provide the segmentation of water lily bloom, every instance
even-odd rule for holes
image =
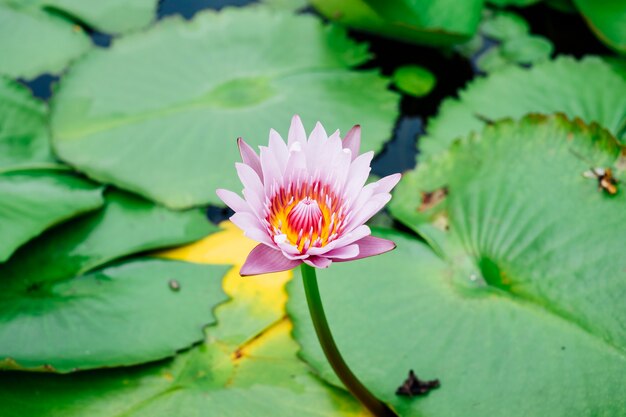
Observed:
[[[358,155],[360,146],[360,126],[354,126],[342,140],[338,131],[328,136],[319,121],[308,138],[300,118],[294,115],[286,142],[272,128],[268,147],[260,146],[260,156],[240,137],[238,143],[243,163],[236,163],[236,170],[244,187],[243,198],[231,191],[219,189],[216,194],[236,213],[230,218],[249,238],[261,242],[250,253],[239,274],[244,276],[289,270],[303,263],[319,268],[326,268],[333,262],[343,262],[381,254],[395,248],[395,244],[388,240],[372,236],[369,226],[363,224],[387,204],[391,197],[390,192],[400,179],[400,174],[393,174],[365,186],[374,152]]]

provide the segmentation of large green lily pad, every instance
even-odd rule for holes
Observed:
[[[461,2],[457,2],[450,0],[427,0],[423,1],[407,0],[394,1],[364,0],[311,0],[311,4],[322,14],[327,18],[352,28],[366,31],[392,38],[422,44],[438,46],[448,46],[456,44],[468,39],[475,33],[479,23],[483,6],[483,0],[473,0]]]
[[[390,137],[399,95],[386,90],[387,80],[372,71],[354,72],[346,69],[367,60],[366,46],[351,41],[342,29],[324,25],[312,16],[298,16],[256,7],[198,14],[190,24],[178,18],[166,19],[147,32],[121,39],[106,51],[94,51],[74,67],[62,81],[52,109],[53,142],[59,157],[93,178],[128,189],[175,208],[219,202],[214,190],[219,187],[235,189],[240,186],[233,165],[239,158],[235,139],[241,135],[254,146],[267,143],[270,128],[274,127],[286,135],[291,116],[298,112],[310,130],[319,118],[329,130],[340,128],[345,132],[352,124],[361,123],[364,131],[364,149],[378,149]]]
[[[47,111],[43,103],[33,98],[28,89],[4,76],[0,76],[0,172],[31,167],[54,167],[55,163],[50,150],[49,137],[46,126]]]
[[[147,259],[136,260],[97,270],[102,265],[134,253],[190,242],[204,236],[213,229],[199,211],[173,212],[134,196],[119,192],[110,192],[104,209],[55,228],[21,248],[0,270],[0,367],[65,372],[77,369],[134,364],[171,356],[178,350],[202,339],[202,326],[212,323],[211,308],[226,298],[220,288],[220,280],[226,269],[217,266],[205,267]]]
[[[107,33],[116,34],[136,30],[144,27],[154,21],[156,14],[157,0],[110,0],[99,2],[93,2],[81,0],[0,0],[0,3],[10,4],[17,8],[26,9],[41,9],[53,13],[61,14],[68,18],[68,23],[72,20],[96,30]]]
[[[447,218],[448,231],[442,231],[437,253],[419,241],[396,232],[381,232],[382,236],[397,241],[395,252],[366,260],[335,265],[319,272],[321,294],[339,347],[356,373],[372,391],[404,416],[521,416],[536,415],[621,417],[626,406],[622,393],[626,378],[626,303],[626,258],[622,257],[623,225],[626,220],[626,194],[621,190],[614,196],[597,189],[597,182],[580,175],[591,166],[607,167],[616,162],[621,148],[607,132],[559,117],[546,118],[536,116],[517,123],[503,122],[453,146],[448,155],[422,164],[417,171],[406,176],[396,194],[392,213],[421,233],[443,216]],[[310,323],[300,279],[293,278],[288,308],[295,324],[294,335],[303,348],[303,355],[328,381],[338,384],[322,355]],[[440,379],[441,387],[422,397],[401,397],[394,394],[412,368],[421,379]],[[439,204],[430,197],[444,185],[448,193]],[[418,213],[413,219],[403,213]]]
[[[600,40],[619,52],[626,53],[626,3],[621,1],[609,0],[573,0],[573,2],[583,15],[589,26]]]
[[[190,417],[199,415],[220,417],[273,416],[363,416],[364,412],[350,396],[338,389],[331,387],[311,374],[308,366],[296,357],[297,345],[289,336],[291,325],[284,317],[284,292],[282,284],[288,279],[288,272],[242,280],[237,271],[247,255],[241,248],[253,245],[236,229],[228,226],[226,231],[216,233],[193,245],[169,252],[168,256],[195,262],[229,261],[238,264],[225,278],[224,288],[234,298],[216,309],[218,324],[208,328],[208,336],[204,344],[178,356],[174,360],[137,367],[82,372],[69,375],[38,375],[10,372],[0,375],[0,400],[6,415],[24,417],[84,416],[105,417],[173,416]],[[242,315],[243,309],[256,315]]]
[[[128,193],[115,190],[106,193],[106,206],[102,209],[51,230],[19,250],[10,261],[0,267],[0,277],[3,277],[5,285],[31,286],[39,283],[65,280],[73,276],[86,273],[114,260],[137,253],[184,244],[201,238],[218,229],[207,221],[202,211],[194,210],[183,212],[172,211]]]
[[[211,308],[226,299],[219,284],[226,267],[208,266],[179,262],[148,259],[140,259],[93,272],[73,279],[39,287],[35,286],[3,292],[0,298],[0,331],[1,367],[54,372],[66,372],[84,369],[135,364],[168,357],[202,339],[202,327],[215,321],[211,317]],[[178,291],[170,285],[173,278],[177,283]]]
[[[2,235],[0,242],[0,262],[6,261],[17,248],[50,227],[82,213],[96,209],[102,205],[101,188],[88,181],[67,173],[45,170],[35,170],[33,171],[16,171],[0,173],[0,228]]]
[[[16,77],[21,77],[29,79],[46,72],[53,73],[59,73],[66,67],[69,62],[84,53],[91,45],[91,41],[85,32],[78,26],[72,24],[61,17],[39,10],[21,10],[5,4],[0,4],[0,57],[0,74]]]
[[[597,122],[609,130],[626,144],[626,81],[615,72],[610,66],[598,58],[589,57],[579,61],[569,57],[560,57],[555,60],[539,64],[529,69],[510,67],[471,82],[464,90],[460,91],[458,99],[452,98],[446,99],[441,106],[438,115],[430,120],[427,127],[427,136],[420,138],[421,160],[444,150],[456,139],[483,128],[486,121],[504,118],[519,118],[529,113],[547,113],[562,112],[571,117],[579,117],[587,123]]]

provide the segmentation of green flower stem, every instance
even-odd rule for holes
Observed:
[[[301,268],[307,301],[313,324],[319,341],[327,359],[335,372],[346,388],[374,415],[378,417],[396,417],[396,414],[385,404],[379,400],[373,395],[367,389],[355,376],[351,371],[343,359],[336,345],[331,333],[324,311],[318,287],[315,269],[307,264],[302,263]]]

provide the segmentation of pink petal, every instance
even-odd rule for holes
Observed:
[[[305,129],[299,116],[295,114],[292,119],[290,128],[288,134],[288,148],[291,149],[292,145],[297,142],[301,143],[302,145],[306,144],[307,137]]]
[[[294,180],[300,172],[306,171],[306,156],[300,147],[296,146],[291,148],[289,156],[283,177],[283,185],[287,186],[290,181]]]
[[[352,259],[356,258],[359,254],[359,246],[356,244],[351,244],[343,247],[332,250],[324,254],[324,257],[332,258],[334,260]]]
[[[360,259],[381,254],[395,249],[396,245],[393,241],[372,236],[368,236],[356,242],[359,247],[359,251],[358,255],[352,258],[340,259],[334,259],[338,262],[343,262]]]
[[[360,208],[358,210],[357,215],[348,221],[347,229],[349,229],[365,223],[385,206],[391,199],[391,195],[387,193],[383,193],[375,195]]]
[[[397,173],[384,177],[376,182],[375,181],[376,186],[375,190],[374,190],[376,194],[381,193],[388,193],[397,185],[401,178],[401,174]]]
[[[360,125],[356,125],[352,127],[343,140],[343,149],[349,149],[351,153],[351,159],[353,160],[357,158],[360,148],[361,134],[361,130]]]
[[[369,183],[362,188],[356,197],[356,199],[351,199],[352,203],[348,207],[349,218],[348,220],[352,219],[359,211],[364,205],[368,201],[375,195],[376,183]]]
[[[301,264],[301,261],[288,259],[283,256],[281,251],[274,249],[262,244],[255,247],[250,253],[240,271],[240,276],[247,276],[284,271],[292,269]]]
[[[242,138],[238,138],[237,142],[242,159],[243,163],[249,166],[256,172],[259,177],[263,176],[262,175],[261,165],[259,157],[254,151]]]
[[[348,180],[346,184],[344,193],[345,197],[351,201],[353,201],[360,192],[368,178],[371,169],[370,164],[373,158],[374,153],[370,151],[358,156],[351,164],[348,176]]]
[[[287,241],[286,235],[278,235],[274,236],[274,242],[283,253],[286,258],[294,260],[307,258],[310,255],[306,254],[301,254],[300,252],[294,245]]]
[[[263,196],[263,185],[259,176],[249,165],[241,163],[236,163],[235,165],[239,177],[241,181],[244,186],[244,188],[252,190],[260,196]]]
[[[308,142],[311,143],[325,143],[328,138],[328,136],[322,124],[318,121],[315,126],[309,137]]]
[[[230,217],[231,222],[233,223],[244,232],[244,235],[254,240],[270,246],[276,246],[268,234],[264,229],[258,218],[253,214],[246,212],[238,212]]]
[[[269,195],[272,187],[275,183],[280,184],[282,181],[282,172],[279,164],[272,150],[268,147],[260,146],[260,156],[263,173],[263,179],[265,195]]]
[[[279,165],[280,172],[283,173],[286,165],[289,154],[288,148],[286,144],[280,135],[273,129],[271,129],[269,139],[269,148],[274,156],[274,158]]]
[[[239,178],[244,186],[243,195],[246,200],[254,212],[260,217],[262,217],[264,207],[263,203],[265,198],[264,188],[262,183],[256,172],[248,165],[240,163],[235,164]]]
[[[320,173],[324,170],[322,166],[328,158],[325,147],[328,139],[326,132],[320,122],[318,122],[310,135],[307,143],[304,149],[306,156],[307,167],[309,171],[309,174]]]
[[[333,242],[336,248],[339,248],[353,243],[371,234],[370,228],[366,225],[360,225],[350,232],[343,235]]]
[[[221,200],[229,207],[236,212],[252,212],[251,208],[247,202],[237,194],[231,191],[224,189],[217,189],[216,193]]]
[[[313,256],[304,260],[305,263],[313,267],[320,268],[327,268],[332,262],[332,260],[324,257],[317,256]]]

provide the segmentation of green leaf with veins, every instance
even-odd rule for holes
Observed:
[[[573,0],[573,2],[585,19],[591,29],[601,41],[618,52],[623,54],[626,53],[626,2],[611,0]]]
[[[535,64],[541,61],[549,59],[554,49],[553,44],[545,38],[540,36],[522,36],[503,42],[501,46],[502,52],[502,56],[508,60],[520,64]]]
[[[214,190],[219,187],[235,189],[240,186],[233,164],[239,157],[235,139],[241,135],[253,146],[266,144],[270,127],[286,133],[291,117],[298,112],[310,130],[318,119],[331,131],[340,128],[345,132],[356,122],[363,126],[363,148],[379,150],[390,136],[397,109],[398,95],[387,90],[387,80],[373,71],[348,71],[348,67],[359,65],[369,58],[365,45],[352,42],[341,28],[324,25],[313,16],[297,15],[257,7],[201,13],[190,22],[175,18],[163,20],[149,31],[121,39],[106,51],[95,50],[74,66],[61,83],[52,105],[53,142],[59,157],[92,177],[136,192],[171,207],[180,208],[219,202]]]
[[[11,259],[0,267],[0,367],[62,372],[106,366],[130,365],[171,356],[179,349],[185,348],[202,338],[202,326],[211,323],[210,308],[224,300],[219,280],[225,271],[223,267],[198,267],[183,263],[142,259],[95,270],[103,265],[135,253],[186,243],[201,238],[213,230],[201,211],[174,212],[129,194],[113,191],[106,194],[106,205],[103,209],[57,227],[19,249]],[[170,280],[179,282],[180,292],[171,287]]]
[[[241,248],[253,245],[233,226],[192,245],[167,252],[166,256],[193,262],[209,262],[225,258],[239,265],[230,270],[224,280],[224,288],[233,299],[215,309],[218,324],[207,329],[208,336],[203,344],[179,355],[175,359],[142,366],[75,373],[70,375],[40,375],[6,372],[0,375],[0,401],[3,405],[3,412],[9,417],[70,417],[75,416],[110,417],[170,416],[191,417],[200,414],[210,417],[270,416],[275,417],[364,416],[364,411],[349,395],[328,385],[311,374],[308,366],[296,357],[298,346],[290,336],[291,326],[284,316],[284,290],[281,283],[288,279],[288,273],[274,274],[270,283],[266,275],[242,280],[237,271],[247,255]],[[183,283],[180,294],[186,290]]]
[[[218,229],[207,221],[202,210],[192,210],[184,212],[172,211],[131,194],[116,190],[106,192],[106,205],[102,209],[51,230],[18,251],[10,261],[0,267],[0,285],[16,285],[26,287],[47,282],[61,281],[93,270],[117,259],[137,253],[184,244],[197,240]]]
[[[8,4],[23,10],[35,10],[40,9],[47,12],[60,15],[66,19],[68,23],[75,22],[101,32],[116,34],[137,30],[147,26],[156,19],[156,11],[158,0],[110,0],[99,2],[90,2],[82,0],[0,0],[0,3]]]
[[[4,76],[0,76],[0,172],[5,172],[14,169],[41,167],[56,167],[50,148],[49,137],[46,124],[47,112],[44,103],[34,98],[28,89]]]
[[[70,62],[78,57],[91,47],[91,41],[85,32],[78,26],[72,24],[61,17],[38,10],[22,10],[0,3],[0,57],[0,75],[6,75],[16,78],[20,77],[31,79],[43,73],[60,73]]]
[[[54,283],[44,283],[24,288],[11,288],[0,295],[0,362],[1,368],[54,372],[68,372],[85,369],[137,364],[173,356],[178,350],[186,348],[203,339],[202,326],[214,323],[211,312],[212,307],[226,300],[220,284],[221,278],[227,267],[209,266],[144,258],[112,266],[71,279]],[[178,289],[172,288],[171,280],[176,280]]]
[[[456,2],[452,0],[425,0],[421,1],[403,0],[393,2],[373,0],[311,0],[311,4],[323,15],[331,20],[354,29],[361,30],[399,40],[434,46],[450,46],[467,40],[475,33],[480,20],[481,12],[483,8],[483,0],[474,0],[462,2]]]
[[[581,175],[591,167],[609,167],[614,165],[623,149],[606,130],[557,117],[533,116],[518,122],[503,122],[487,128],[483,133],[458,142],[446,153],[420,165],[416,171],[405,175],[393,198],[391,210],[403,223],[431,239],[439,217],[446,217],[448,226],[438,233],[438,254],[416,239],[396,232],[379,230],[378,235],[396,241],[396,251],[357,262],[341,263],[319,273],[320,288],[337,344],[355,373],[374,394],[392,405],[402,416],[527,416],[531,415],[620,417],[624,412],[626,400],[622,393],[626,378],[626,259],[623,255],[623,226],[626,221],[626,194],[622,189],[614,196],[598,189],[598,182]],[[339,384],[324,358],[311,325],[299,278],[292,280],[288,310],[295,323],[294,335],[303,348],[302,356],[329,382]],[[441,387],[425,396],[411,398],[394,395],[412,368],[421,379],[440,379]],[[436,200],[432,193],[444,187],[447,191]]]
[[[529,25],[523,18],[516,14],[508,12],[496,12],[492,15],[489,15],[480,26],[481,32],[486,36],[495,40],[504,41],[527,35],[530,29]]]
[[[0,230],[2,234],[0,241],[0,263],[6,261],[17,248],[43,232],[50,227],[83,213],[97,209],[102,205],[102,189],[90,182],[67,173],[44,170],[35,170],[31,171],[16,171],[0,173]]]
[[[484,127],[487,121],[493,121],[504,118],[520,118],[529,113],[548,113],[563,112],[569,117],[578,117],[588,123],[597,122],[614,134],[617,138],[626,144],[626,81],[607,64],[598,58],[589,57],[579,61],[569,57],[560,57],[555,60],[538,64],[529,69],[514,67],[508,67],[486,77],[474,80],[459,92],[459,98],[447,98],[442,104],[437,115],[429,120],[427,127],[427,135],[420,139],[420,160],[425,160],[435,154],[446,150],[455,139],[480,130]]]

